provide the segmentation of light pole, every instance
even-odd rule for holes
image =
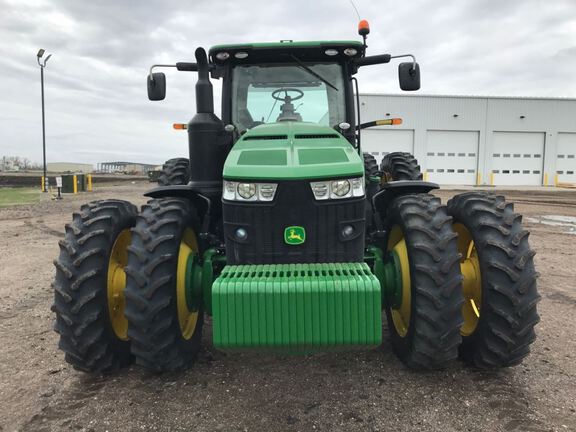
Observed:
[[[43,176],[44,182],[42,186],[43,192],[47,192],[49,183],[47,176],[46,152],[45,131],[45,115],[44,92],[44,69],[48,60],[51,56],[51,54],[42,59],[45,53],[45,49],[40,49],[37,54],[37,61],[41,71],[41,90],[42,112],[42,128],[43,150]]]

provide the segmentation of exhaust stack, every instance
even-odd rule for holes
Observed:
[[[196,93],[196,99],[197,113],[214,113],[213,88],[209,78],[209,70],[206,52],[202,47],[195,50],[195,55],[198,67],[198,80],[195,87]]]
[[[222,192],[222,176],[224,164],[230,145],[230,135],[224,129],[224,124],[214,113],[213,89],[209,76],[209,67],[206,53],[203,48],[198,48],[195,52],[198,68],[198,80],[195,87],[196,91],[196,98],[197,112],[188,124],[190,171],[190,185],[193,189],[210,198],[218,198]]]

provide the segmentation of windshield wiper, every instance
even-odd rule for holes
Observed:
[[[320,75],[301,62],[298,58],[293,55],[290,55],[298,64],[301,68],[305,70],[316,78],[319,79],[327,85],[334,89],[334,90],[339,91],[337,87],[336,87],[325,79]]]

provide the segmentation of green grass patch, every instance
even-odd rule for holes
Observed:
[[[38,202],[40,198],[41,192],[36,188],[0,188],[0,207],[5,207],[14,205],[25,204],[32,204]]]

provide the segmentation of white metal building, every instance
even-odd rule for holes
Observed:
[[[576,99],[548,98],[450,96],[360,94],[361,122],[398,117],[403,119],[402,125],[373,127],[362,131],[362,146],[364,151],[372,153],[379,160],[388,152],[403,151],[413,153],[420,163],[425,179],[442,184],[467,185],[554,185],[560,182],[576,183]]]

